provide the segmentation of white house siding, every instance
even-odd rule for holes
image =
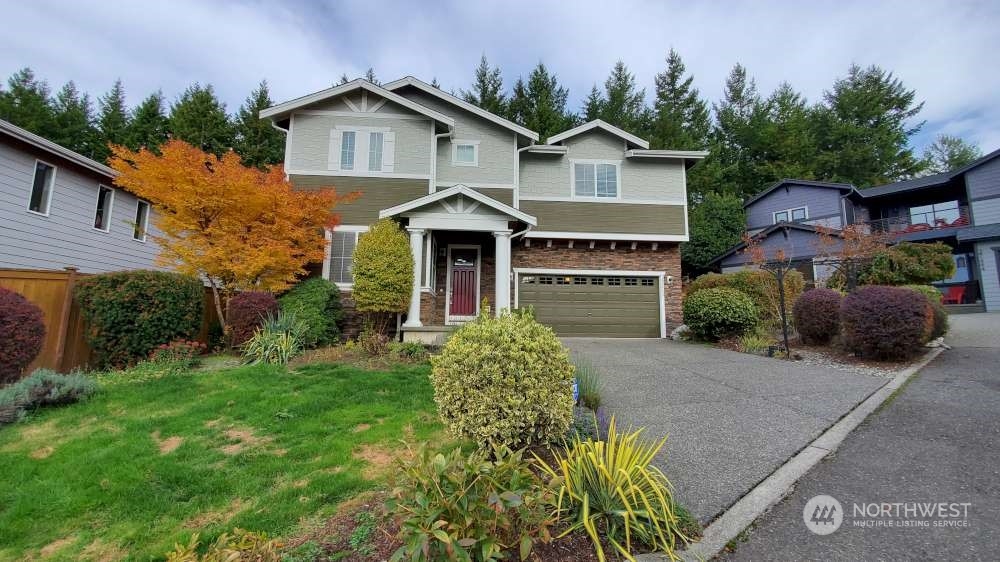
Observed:
[[[290,138],[287,143],[290,151],[289,169],[294,173],[325,172],[329,170],[329,155],[331,130],[338,126],[355,126],[386,127],[395,133],[394,174],[430,174],[430,145],[431,123],[430,119],[399,119],[366,117],[359,112],[358,117],[348,116],[297,113],[292,116]],[[399,113],[409,111],[399,107]],[[358,170],[363,175],[368,171]]]
[[[3,141],[0,145],[0,268],[60,270],[73,265],[88,274],[129,269],[160,269],[153,263],[160,247],[150,239],[143,243],[132,238],[137,199],[132,195],[116,187],[109,233],[93,229],[99,184],[113,187],[110,181],[84,171],[54,156],[38,153]],[[48,217],[26,211],[30,193],[36,157],[57,167]],[[151,223],[150,232],[156,233]]]
[[[983,294],[983,298],[987,311],[992,312],[1000,311],[1000,272],[998,272],[997,254],[996,249],[1000,249],[1000,241],[989,241],[975,244],[977,261],[980,265],[980,271]]]

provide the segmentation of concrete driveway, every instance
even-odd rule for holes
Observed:
[[[649,438],[669,437],[657,463],[673,483],[677,497],[703,524],[713,519],[870,394],[890,380],[811,365],[721,350],[703,345],[662,340],[565,338],[574,357],[588,360],[601,371],[606,385],[602,394],[605,406],[623,423],[645,427]]]

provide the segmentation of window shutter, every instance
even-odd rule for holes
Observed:
[[[330,134],[328,161],[328,170],[337,171],[340,169],[341,150],[341,132],[335,129],[331,129]]]
[[[383,136],[383,144],[382,167],[382,172],[394,172],[394,156],[395,136],[395,132],[385,132]]]

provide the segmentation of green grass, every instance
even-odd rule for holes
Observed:
[[[0,560],[38,557],[44,548],[49,560],[96,559],[123,555],[132,560],[160,559],[177,542],[186,542],[192,533],[201,531],[204,542],[235,526],[285,537],[302,524],[331,515],[339,502],[384,483],[392,459],[405,447],[399,442],[440,438],[427,365],[399,367],[383,372],[333,365],[311,365],[289,372],[277,367],[257,366],[171,376],[141,382],[110,384],[86,403],[36,412],[27,421],[0,429]]]

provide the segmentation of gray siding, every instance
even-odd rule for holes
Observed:
[[[773,259],[778,250],[783,250],[787,259],[795,260],[814,257],[817,252],[817,244],[818,238],[815,233],[788,228],[786,237],[786,231],[780,230],[772,233],[759,244],[769,259]],[[738,252],[723,259],[720,263],[723,269],[742,266],[749,260],[747,255]]]
[[[160,247],[149,237],[145,243],[131,239],[137,199],[132,195],[116,187],[109,233],[93,229],[99,184],[112,187],[111,182],[86,172],[56,157],[32,152],[18,144],[0,141],[0,268],[11,268],[58,270],[73,265],[88,274],[129,269],[164,269],[155,266],[154,261]],[[27,208],[36,157],[57,167],[48,217],[28,212]],[[155,228],[151,223],[149,232],[156,234]]]
[[[822,217],[836,222],[824,224],[828,226],[840,226],[842,210],[841,203],[841,191],[836,189],[802,185],[788,184],[777,189],[766,196],[753,203],[746,209],[748,229],[754,229],[765,228],[773,223],[773,212],[804,206],[808,207],[808,216],[809,222],[819,222]]]
[[[973,221],[975,225],[982,225],[1000,223],[1000,197],[995,198],[975,201],[971,202]]]
[[[969,199],[974,200],[993,197],[1000,197],[1000,158],[994,158],[993,160],[977,167],[967,172],[965,176]],[[977,224],[982,224],[977,220]]]
[[[983,298],[987,311],[992,312],[1000,311],[1000,275],[998,275],[998,267],[995,248],[1000,248],[1000,241],[991,241],[976,244],[976,251],[977,261],[980,265],[980,271],[983,294]]]

